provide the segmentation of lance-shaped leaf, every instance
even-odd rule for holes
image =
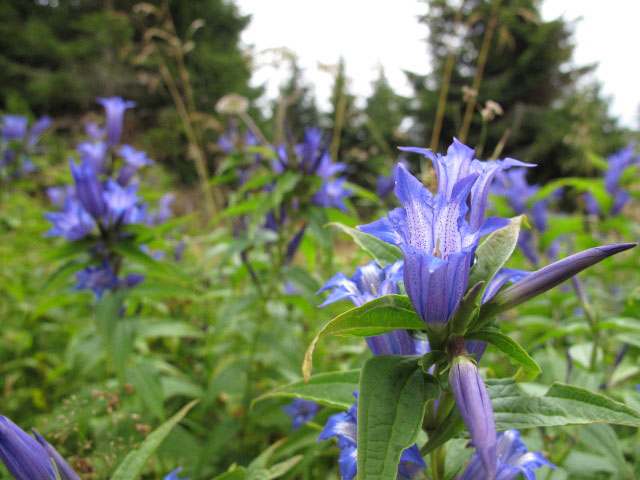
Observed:
[[[308,380],[311,372],[313,351],[319,339],[328,335],[335,335],[365,337],[375,336],[399,329],[410,329],[419,330],[424,328],[424,324],[415,312],[411,302],[407,296],[393,295],[387,295],[368,302],[362,306],[351,309],[332,320],[316,335],[309,346],[305,355],[302,367],[304,378]]]
[[[499,313],[510,309],[530,299],[543,293],[575,275],[581,271],[601,261],[610,256],[637,246],[637,243],[620,243],[591,248],[565,258],[534,272],[522,280],[500,292],[491,300],[482,307],[481,314],[482,319],[487,319]],[[478,326],[484,322],[478,320]]]
[[[524,216],[520,215],[511,219],[508,225],[490,234],[486,238],[478,247],[476,251],[476,256],[477,260],[470,273],[469,282],[469,286],[473,286],[481,281],[485,282],[482,292],[486,289],[495,275],[511,256],[516,246],[519,235],[521,224]]]
[[[172,417],[155,430],[135,449],[129,452],[113,474],[110,480],[134,480],[140,477],[142,471],[153,454],[160,446],[171,431],[199,400],[194,400],[185,406]]]
[[[482,329],[465,336],[465,340],[470,341],[482,341],[493,345],[510,358],[511,362],[521,367],[522,371],[517,373],[516,378],[523,381],[532,381],[542,372],[538,365],[520,345],[514,340],[500,331],[492,329]]]
[[[578,387],[555,382],[543,396],[532,396],[524,394],[512,379],[490,379],[488,385],[497,431],[517,429],[598,423],[605,423],[640,427],[640,412],[600,394]],[[429,434],[429,440],[421,450],[422,455],[426,455],[445,443],[450,439],[464,431],[464,424],[457,410],[454,409],[436,431]]]
[[[358,444],[358,478],[364,480],[396,480],[398,472],[398,466],[403,451],[414,443],[421,429],[427,401],[436,398],[440,388],[425,375],[418,363],[419,356],[409,357],[380,355],[372,358],[365,363],[361,374],[358,401],[358,428],[357,432]]]
[[[264,394],[252,401],[252,405],[266,398],[274,397],[297,398],[315,402],[327,406],[347,410],[352,406],[354,401],[353,392],[358,390],[359,385],[360,369],[325,373],[323,373],[311,376],[308,382],[300,380],[279,387]]]

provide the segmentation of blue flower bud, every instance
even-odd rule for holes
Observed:
[[[137,103],[130,101],[125,101],[120,97],[111,97],[109,98],[97,98],[98,102],[105,108],[106,119],[107,141],[109,145],[115,145],[120,143],[123,125],[123,120],[126,109],[134,107]]]
[[[56,480],[56,474],[53,462],[49,455],[42,446],[36,440],[21,429],[6,417],[0,415],[0,459],[5,465],[8,471],[18,480]]]
[[[50,458],[54,461],[61,480],[80,480],[79,476],[75,472],[66,461],[35,429],[31,429],[37,441],[44,449]]]
[[[497,468],[496,448],[496,432],[493,411],[487,389],[474,362],[465,355],[454,356],[449,375],[449,379],[454,397],[460,414],[468,429],[473,443],[477,451],[485,472],[487,480],[494,480]]]
[[[543,293],[575,275],[581,271],[601,261],[610,256],[635,247],[638,243],[622,243],[601,246],[588,249],[555,262],[532,273],[513,285],[500,292],[486,304],[488,311],[493,315],[510,309],[530,299]]]

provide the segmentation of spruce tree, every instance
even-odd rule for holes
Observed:
[[[411,111],[416,123],[413,134],[419,144],[428,144],[434,127],[438,102],[448,57],[453,59],[447,98],[438,145],[439,151],[459,134],[463,125],[468,95],[478,94],[466,142],[489,157],[507,131],[508,137],[502,154],[540,165],[533,174],[540,180],[568,173],[585,173],[579,171],[586,151],[597,148],[605,148],[607,153],[622,143],[620,132],[606,112],[606,103],[600,96],[586,93],[576,83],[594,67],[590,66],[575,68],[570,62],[573,50],[570,27],[563,19],[544,21],[540,18],[540,0],[465,0],[462,4],[448,0],[427,0],[429,11],[421,20],[429,27],[428,44],[434,71],[426,76],[407,74],[415,92],[419,106]],[[570,105],[579,98],[599,104],[604,110],[597,128],[590,127],[593,143],[578,145],[567,141],[569,132],[576,127],[571,121],[578,120],[570,114]],[[477,92],[469,91],[478,70],[483,41],[489,29],[493,29],[481,82]],[[491,99],[502,107],[504,114],[485,121],[480,112]],[[554,136],[546,135],[553,123]]]

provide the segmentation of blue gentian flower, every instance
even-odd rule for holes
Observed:
[[[356,269],[354,274],[350,279],[340,272],[334,275],[317,293],[332,290],[324,302],[318,306],[322,307],[344,299],[350,299],[355,306],[360,306],[376,298],[387,295],[399,293],[398,285],[403,279],[403,261],[399,260],[382,268],[374,261]],[[397,330],[384,334],[366,338],[367,343],[374,355],[415,355],[427,353],[429,349],[428,342],[414,339],[404,330]]]
[[[488,480],[493,480],[497,469],[496,450],[496,432],[493,411],[487,389],[475,363],[465,355],[458,355],[453,358],[449,374],[449,380],[458,410],[468,429],[473,443],[477,451],[485,473]]]
[[[123,145],[119,151],[119,155],[124,159],[126,163],[138,169],[144,166],[148,166],[153,165],[153,161],[147,157],[146,152],[137,150],[129,145]]]
[[[100,127],[97,123],[93,122],[88,122],[85,126],[85,132],[87,136],[91,142],[96,142],[104,139],[106,135],[106,128]]]
[[[317,128],[306,128],[304,135],[303,142],[294,147],[295,159],[290,159],[285,145],[281,145],[276,148],[276,158],[272,160],[272,167],[275,173],[282,173],[288,169],[292,169],[308,175],[315,175],[326,180],[346,170],[346,165],[340,162],[332,162],[329,150],[329,141],[323,141],[323,135],[321,130]]]
[[[2,126],[0,130],[0,170],[11,169],[9,175],[16,178],[36,170],[36,166],[31,160],[30,155],[34,153],[42,153],[36,148],[40,135],[51,125],[51,119],[45,115],[32,124],[31,128],[27,129],[28,121],[26,117],[18,115],[4,115],[2,118]]]
[[[124,114],[126,109],[134,107],[136,103],[132,101],[126,101],[119,97],[115,97],[103,98],[101,97],[96,100],[105,108],[106,120],[106,133],[107,143],[110,145],[116,145],[120,143],[122,133]]]
[[[165,480],[191,480],[189,479],[179,479],[178,474],[182,471],[182,467],[179,467],[171,472],[162,479]]]
[[[605,187],[608,192],[614,196],[614,201],[610,214],[615,215],[619,213],[631,196],[619,187],[619,183],[623,173],[626,168],[632,165],[640,162],[640,156],[635,155],[633,146],[627,146],[607,158],[609,166],[604,178]]]
[[[1,134],[3,140],[11,141],[22,140],[27,133],[28,118],[18,115],[4,115],[2,121],[2,130]]]
[[[0,459],[5,465],[7,469],[16,480],[57,480],[54,462],[63,480],[79,480],[79,478],[59,454],[35,431],[36,439],[30,436],[6,417],[0,415]]]
[[[356,306],[360,306],[373,299],[386,295],[398,294],[398,283],[403,280],[403,261],[400,260],[381,269],[376,261],[371,261],[367,265],[357,268],[354,274],[350,279],[340,272],[331,277],[317,293],[318,294],[327,290],[332,290],[326,300],[318,306],[322,307],[346,298],[350,299]]]
[[[338,179],[323,182],[321,189],[312,196],[312,201],[315,205],[327,208],[332,207],[336,207],[343,211],[347,211],[347,208],[344,202],[344,199],[352,194],[351,190],[344,187],[345,178],[338,178]]]
[[[45,212],[45,217],[53,223],[53,227],[44,236],[63,236],[70,241],[78,240],[87,236],[94,228],[94,222],[92,218],[80,204],[76,198],[68,196],[63,201],[66,203],[63,210],[59,212]]]
[[[508,430],[499,434],[497,438],[497,447],[496,452],[498,461],[498,465],[495,480],[514,480],[520,473],[528,480],[535,480],[535,474],[534,470],[544,465],[548,465],[552,468],[557,468],[550,462],[540,452],[527,452],[527,447],[520,439],[520,432],[517,430]],[[470,462],[467,466],[460,480],[485,480],[485,476],[482,464],[477,454],[474,454]]]
[[[255,146],[259,144],[257,137],[249,130],[247,130],[242,138],[238,135],[238,130],[234,121],[232,121],[227,131],[218,137],[218,146],[224,153],[232,153],[237,151],[244,146]]]
[[[30,147],[35,147],[39,140],[40,135],[51,126],[52,122],[51,117],[44,115],[34,122],[30,128],[27,134],[27,145]]]
[[[293,430],[297,430],[301,426],[314,418],[320,407],[317,403],[302,399],[294,399],[291,403],[283,408],[284,412],[291,416],[292,420],[292,426]]]
[[[123,145],[119,151],[119,155],[127,162],[121,167],[118,173],[117,180],[118,184],[125,186],[129,183],[130,179],[134,176],[138,169],[153,164],[152,160],[148,158],[147,154],[143,151],[139,151],[128,145]]]
[[[172,214],[171,205],[175,197],[175,195],[171,193],[162,196],[158,203],[158,207],[155,212],[150,212],[145,214],[144,219],[144,223],[148,225],[158,225],[163,223],[167,221]]]
[[[53,187],[46,188],[46,192],[47,196],[50,202],[54,205],[61,208],[63,207],[67,198],[73,196],[75,191],[73,187],[69,185]]]
[[[346,412],[341,412],[330,417],[317,440],[325,440],[333,437],[337,437],[339,447],[341,451],[339,462],[340,474],[342,480],[352,480],[357,474],[357,402]],[[413,445],[402,453],[398,471],[398,478],[407,479],[412,479],[417,477],[422,469],[427,467],[418,449],[417,445]]]
[[[390,176],[379,175],[377,178],[377,188],[376,190],[379,197],[383,198],[390,194],[394,190],[397,174],[398,165],[402,165],[405,169],[409,170],[409,165],[407,161],[404,157],[399,157],[396,165],[392,168]]]
[[[100,221],[107,211],[107,206],[104,199],[104,188],[98,177],[98,174],[93,165],[85,159],[79,166],[71,158],[70,162],[71,170],[76,187],[76,196],[83,207],[95,220]]]
[[[517,215],[526,214],[530,214],[533,225],[538,232],[543,233],[547,227],[547,206],[548,202],[545,198],[534,203],[531,208],[527,208],[527,201],[540,190],[537,185],[530,185],[526,179],[526,170],[521,168],[517,168],[504,172],[500,172],[496,177],[492,187],[493,193],[500,195],[504,195],[512,208]],[[536,266],[539,262],[539,256],[537,251],[533,245],[533,236],[530,231],[522,230],[518,239],[518,246],[527,258]]]
[[[111,290],[120,284],[120,281],[114,273],[110,264],[106,261],[100,266],[89,266],[82,270],[76,274],[77,283],[74,288],[77,290],[88,289],[93,291],[98,299],[101,298],[105,290]]]
[[[107,208],[107,218],[110,224],[114,225],[122,221],[128,212],[135,207],[138,202],[137,193],[138,184],[133,184],[127,187],[123,187],[113,180],[108,178],[103,195]]]
[[[92,143],[88,142],[83,142],[78,144],[76,148],[79,154],[81,161],[90,163],[94,170],[99,173],[105,173],[106,164],[107,144],[103,142]]]
[[[527,165],[509,158],[503,161],[481,162],[473,159],[473,151],[455,139],[445,157],[435,156],[428,150],[410,147],[403,150],[422,153],[433,161],[438,177],[438,191],[434,196],[402,166],[398,166],[395,192],[402,206],[390,212],[389,216],[357,228],[386,242],[400,247],[404,255],[404,282],[407,293],[417,313],[431,330],[443,330],[456,310],[466,289],[473,257],[480,237],[507,225],[509,220],[494,218],[484,219],[490,182],[499,170],[513,166]],[[470,196],[470,208],[466,205]]]
[[[636,155],[634,148],[630,145],[623,148],[617,152],[607,157],[608,167],[604,177],[604,183],[606,191],[613,197],[613,203],[609,212],[610,215],[616,215],[620,212],[631,197],[629,193],[622,189],[619,184],[623,173],[628,166],[640,164],[640,155]],[[600,206],[593,195],[589,192],[585,192],[583,197],[585,201],[587,214],[596,216],[601,214]]]

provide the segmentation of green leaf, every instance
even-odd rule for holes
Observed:
[[[111,480],[137,480],[148,461],[164,440],[175,426],[199,400],[194,400],[188,404],[167,421],[155,430],[144,440],[140,446],[129,453],[118,467],[111,478]]]
[[[211,480],[246,480],[246,469],[243,467],[233,467],[233,470],[231,470],[215,477]]]
[[[621,478],[633,480],[633,472],[630,470],[620,446],[620,442],[614,430],[610,425],[594,423],[583,427],[580,431],[580,437],[582,441],[591,450],[601,454],[608,458],[617,469]]]
[[[313,351],[319,339],[329,335],[335,335],[365,337],[378,335],[398,329],[407,329],[420,330],[425,328],[424,324],[416,313],[408,297],[397,295],[388,295],[373,300],[359,307],[353,308],[333,319],[314,337],[305,354],[302,368],[305,379],[308,379],[311,371]]]
[[[489,387],[489,392],[494,410],[494,415],[498,430],[519,429],[546,426],[571,425],[597,423],[608,423],[640,427],[640,412],[628,407],[605,396],[579,387],[555,382],[543,396],[527,396],[522,394],[513,381],[494,381]]]
[[[476,251],[477,260],[470,273],[468,285],[473,286],[479,282],[484,281],[483,293],[495,275],[511,256],[516,246],[523,217],[523,215],[511,219],[510,224],[490,234],[478,247]]]
[[[169,321],[140,321],[138,327],[138,333],[140,337],[145,339],[163,337],[179,338],[184,337],[202,337],[203,333],[191,324],[185,322]]]
[[[401,455],[404,450],[414,444],[421,430],[427,400],[435,398],[439,392],[439,387],[429,381],[417,363],[419,356],[409,357],[380,355],[369,359],[365,364],[362,371],[359,388],[357,433],[358,439],[358,479],[363,480],[395,480]]]
[[[558,188],[567,187],[573,187],[579,192],[589,191],[595,198],[603,211],[609,211],[612,204],[612,198],[606,190],[604,186],[604,182],[602,178],[592,178],[566,177],[548,182],[534,195],[527,200],[527,206],[530,207],[536,202],[545,198],[554,193]]]
[[[111,356],[111,348],[113,344],[116,325],[120,318],[120,311],[127,294],[126,290],[119,290],[115,291],[105,291],[99,302],[96,306],[96,320],[97,328],[101,336],[105,348]]]
[[[267,468],[267,464],[277,449],[283,444],[285,439],[281,439],[270,446],[249,464],[246,471],[246,476],[247,480],[272,480],[280,477],[288,471],[304,457],[300,455],[272,466]]]
[[[144,363],[140,363],[127,368],[126,375],[127,380],[133,385],[136,392],[145,406],[147,407],[151,414],[160,419],[164,419],[165,415],[163,401],[164,397],[161,384],[156,370],[149,365]]]
[[[116,322],[111,348],[111,353],[113,360],[115,369],[119,379],[123,378],[128,365],[130,356],[133,351],[133,347],[136,335],[136,325],[133,321],[120,319],[120,321]]]
[[[530,396],[524,394],[513,380],[493,380],[489,381],[488,390],[494,412],[496,427],[498,431],[567,425],[599,423],[607,423],[636,426],[640,426],[640,413],[624,405],[609,398],[582,388],[555,382],[543,396]],[[465,425],[455,407],[436,431],[429,436],[429,441],[421,450],[422,455],[426,455],[455,436],[464,431]]]
[[[347,410],[352,406],[355,401],[353,393],[358,390],[360,374],[360,370],[346,370],[348,371],[324,373],[311,376],[308,382],[301,380],[279,387],[256,398],[252,403],[253,404],[267,398],[274,397],[299,398],[311,401],[331,407]]]
[[[466,341],[476,340],[483,341],[494,346],[509,357],[512,363],[521,367],[522,371],[517,374],[516,378],[521,381],[533,381],[541,372],[540,368],[533,358],[514,340],[510,337],[499,331],[494,329],[483,329],[464,336]]]
[[[354,241],[383,267],[403,258],[402,252],[396,247],[368,234],[358,231],[358,230],[336,222],[327,223],[327,225],[334,227],[351,236]]]
[[[145,266],[153,273],[160,274],[185,281],[187,276],[180,274],[180,269],[175,265],[170,266],[162,262],[156,260],[141,250],[140,250],[139,246],[131,242],[119,242],[113,247],[115,252],[130,260],[135,263]]]
[[[62,245],[46,250],[47,253],[42,256],[42,261],[45,262],[64,259],[79,254],[84,254],[90,247],[95,246],[96,240],[91,238],[87,238],[68,243],[66,242]]]

